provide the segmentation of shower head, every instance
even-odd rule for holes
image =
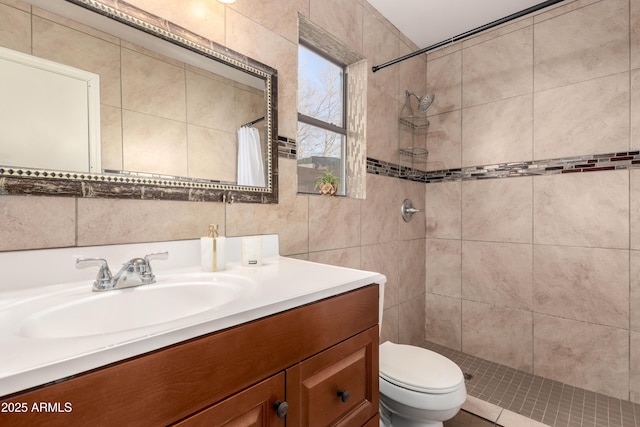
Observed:
[[[404,95],[408,96],[413,95],[418,101],[418,110],[421,112],[426,112],[429,108],[435,99],[435,94],[431,92],[426,93],[424,96],[420,97],[414,93],[407,90]]]

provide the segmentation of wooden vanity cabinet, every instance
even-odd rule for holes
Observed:
[[[0,412],[0,425],[23,426],[45,425],[56,426],[83,426],[87,425],[124,426],[258,426],[265,427],[360,426],[373,427],[378,425],[378,285],[373,284],[366,287],[161,349],[47,385],[4,397],[0,401],[4,405],[25,405],[29,409],[42,402],[53,404],[57,402],[62,409],[71,407],[70,411],[48,412],[27,411],[19,413]],[[280,418],[276,409],[282,411],[288,406],[286,417]]]

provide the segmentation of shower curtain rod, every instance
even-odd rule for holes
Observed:
[[[505,17],[489,23],[443,41],[419,50],[395,59],[380,65],[372,67],[372,72],[376,72],[381,69],[386,67],[403,61],[454,42],[458,41],[502,24],[547,7],[565,1],[563,0],[548,0]]]
[[[245,127],[252,126],[257,123],[258,123],[262,121],[266,119],[265,118],[264,116],[259,118],[244,124],[240,127]]]

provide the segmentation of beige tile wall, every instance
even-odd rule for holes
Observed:
[[[223,233],[230,236],[259,233],[279,233],[282,255],[383,272],[388,278],[382,339],[418,343],[424,339],[425,287],[425,215],[417,213],[411,223],[405,223],[400,217],[400,205],[405,198],[411,198],[415,207],[425,207],[424,185],[398,179],[367,175],[367,200],[296,195],[296,161],[279,159],[279,205],[227,204],[156,201],[80,199],[36,197],[0,196],[0,250],[77,246],[195,238],[204,235],[208,223],[221,223]],[[278,2],[239,2],[227,7],[215,1],[191,0],[178,3],[168,0],[128,0],[130,2],[277,69],[279,134],[291,138],[296,137],[297,23],[299,13],[331,33],[351,48],[369,57],[369,67],[417,49],[363,0],[290,0]],[[421,94],[426,88],[426,61],[421,57],[368,76],[368,155],[396,162],[397,113],[407,88]],[[0,23],[24,21],[16,32],[0,24],[0,42],[27,52],[31,45],[28,28],[30,7],[19,0],[0,0]],[[119,106],[122,102],[115,92],[107,104]],[[111,129],[104,134],[119,135],[119,129]],[[105,114],[120,116],[104,106]],[[142,121],[134,119],[132,125],[141,127]]]
[[[426,186],[427,218],[426,337],[435,342],[539,375],[640,403],[640,169],[602,172],[432,184]],[[431,169],[511,162],[637,150],[640,125],[639,45],[640,0],[577,0],[511,24],[430,55],[427,67],[428,86],[437,93],[427,142]]]

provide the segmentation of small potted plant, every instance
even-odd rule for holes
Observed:
[[[326,171],[318,178],[315,184],[315,188],[319,190],[320,194],[332,196],[336,194],[338,190],[339,182],[338,178],[330,171]]]

